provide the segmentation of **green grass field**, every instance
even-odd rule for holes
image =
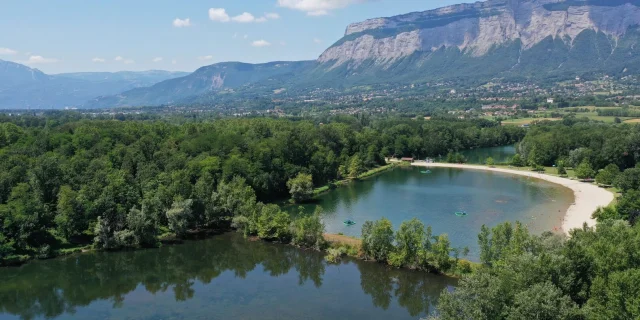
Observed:
[[[519,119],[513,119],[503,120],[502,123],[504,125],[521,125],[530,124],[536,121],[546,121],[544,120],[553,121],[557,121],[562,119],[556,118],[521,118]]]

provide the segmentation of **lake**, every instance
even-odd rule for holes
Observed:
[[[467,163],[474,164],[485,164],[487,157],[492,157],[496,163],[507,163],[516,153],[516,148],[514,144],[510,146],[503,146],[484,148],[480,148],[469,150],[461,151],[461,154],[467,159]]]
[[[432,312],[440,292],[457,284],[455,279],[406,270],[395,270],[378,263],[347,260],[337,265],[326,264],[321,253],[303,250],[290,246],[248,241],[238,234],[230,233],[204,240],[188,242],[184,244],[140,251],[107,252],[92,252],[43,261],[34,261],[21,267],[0,269],[0,319],[261,319],[416,319]]]
[[[522,221],[534,234],[549,231],[561,232],[562,220],[568,208],[574,200],[573,192],[567,188],[538,179],[493,172],[447,168],[432,168],[430,174],[420,173],[426,168],[408,167],[397,167],[379,175],[338,188],[320,196],[316,203],[303,206],[306,212],[312,212],[316,205],[323,208],[323,219],[328,233],[338,233],[359,237],[361,233],[361,225],[368,220],[375,220],[385,217],[393,223],[394,228],[398,228],[402,222],[416,217],[425,224],[432,226],[434,234],[447,233],[454,247],[466,247],[470,249],[469,259],[478,261],[479,251],[477,236],[483,224],[491,227],[506,221]],[[346,226],[343,222],[347,219],[353,219],[357,224],[353,226]],[[468,215],[460,218],[454,214],[458,211],[466,211]],[[298,208],[289,208],[292,212]]]

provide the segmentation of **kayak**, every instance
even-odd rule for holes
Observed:
[[[347,220],[343,221],[344,224],[348,226],[351,226],[356,224],[356,222],[352,220],[348,219],[350,220]]]
[[[429,170],[425,170],[427,171],[420,171],[420,173],[425,174],[429,174],[432,172]]]
[[[458,211],[460,212],[455,212],[455,215],[460,217],[464,216],[467,216],[467,212],[463,211]]]

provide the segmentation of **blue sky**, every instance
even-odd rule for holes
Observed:
[[[347,24],[368,19],[426,10],[462,2],[461,0],[182,0],[3,0],[0,16],[0,59],[23,63],[50,73],[93,71],[147,70],[152,69],[192,71],[201,66],[225,61],[262,62],[281,60],[309,60],[317,58],[325,49],[342,36]]]

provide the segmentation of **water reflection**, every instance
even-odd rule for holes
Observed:
[[[466,158],[468,163],[475,164],[483,164],[488,157],[492,157],[496,163],[504,163],[509,161],[516,153],[516,145],[510,146],[501,146],[497,147],[481,148],[470,150],[465,150],[460,153]]]
[[[378,264],[350,261],[337,265],[326,265],[321,254],[291,247],[246,241],[236,234],[227,234],[211,239],[151,250],[110,253],[91,253],[28,264],[20,268],[2,269],[0,273],[0,318],[124,318],[197,318],[212,308],[219,317],[226,318],[237,316],[281,319],[302,317],[319,319],[340,317],[407,318],[426,314],[434,304],[441,291],[454,283],[452,279],[403,270],[393,270]],[[359,273],[360,285],[350,285],[351,281],[358,278]],[[304,303],[287,303],[295,301],[307,301]],[[345,304],[351,304],[352,311]]]

